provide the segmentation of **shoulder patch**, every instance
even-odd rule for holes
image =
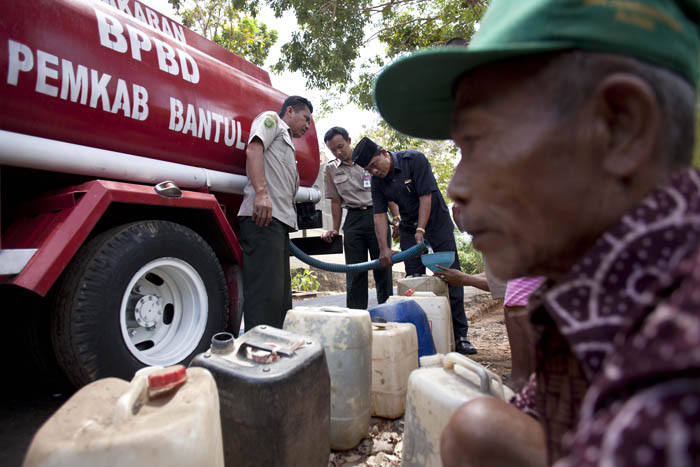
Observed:
[[[269,129],[273,127],[274,126],[276,122],[269,116],[267,116],[264,121],[263,123],[265,127]]]

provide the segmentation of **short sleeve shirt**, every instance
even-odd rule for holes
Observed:
[[[337,159],[328,163],[325,168],[325,197],[329,199],[340,199],[342,207],[349,208],[355,208],[371,206],[372,202],[369,173],[357,164],[344,162]]]
[[[292,229],[297,229],[297,216],[294,198],[299,187],[299,177],[297,169],[295,154],[295,148],[289,127],[276,113],[269,111],[259,114],[252,123],[248,145],[252,142],[255,137],[259,138],[264,148],[264,166],[266,183],[272,206],[272,217],[287,225]],[[244,198],[238,213],[239,216],[252,216],[254,207],[255,190],[249,180],[244,188]]]
[[[394,202],[398,205],[401,218],[401,229],[410,232],[414,232],[417,225],[419,206],[419,197],[432,192],[431,213],[425,230],[436,235],[443,234],[453,236],[453,223],[443,197],[439,190],[429,162],[423,153],[413,150],[405,150],[391,154],[394,168],[392,173],[383,178],[373,176],[371,182],[373,209],[374,213],[386,213],[388,206],[388,202]]]

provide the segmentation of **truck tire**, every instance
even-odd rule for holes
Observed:
[[[225,329],[228,317],[226,284],[220,264],[213,250],[202,237],[187,227],[172,222],[155,220],[130,223],[105,231],[88,242],[81,248],[64,272],[53,293],[52,325],[52,342],[57,359],[70,381],[78,387],[100,378],[112,376],[130,380],[139,368],[152,365],[187,364],[194,355],[208,349],[212,334]]]

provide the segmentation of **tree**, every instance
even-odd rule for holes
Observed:
[[[255,2],[248,3],[228,0],[168,0],[182,19],[183,25],[198,32],[219,45],[243,57],[257,65],[262,65],[267,57],[271,48],[276,42],[279,34],[254,18],[259,5]]]
[[[451,203],[446,191],[456,165],[458,154],[456,146],[450,141],[423,140],[405,135],[390,127],[385,121],[381,120],[377,125],[364,131],[362,136],[366,136],[389,151],[396,151],[406,149],[415,149],[425,154],[430,163],[439,188],[447,204]]]
[[[329,100],[348,93],[350,99],[364,109],[372,109],[371,86],[375,74],[389,60],[418,48],[443,44],[452,37],[470,38],[474,31],[474,26],[486,9],[489,0],[263,0],[279,18],[287,11],[294,11],[299,29],[294,32],[290,41],[282,46],[280,59],[273,67],[274,72],[299,71],[308,81],[308,87],[328,91]],[[265,25],[254,19],[262,0],[168,0],[183,19],[183,24],[194,29],[232,51],[240,54],[257,64],[262,62],[277,38],[275,31],[268,31]],[[359,63],[362,48],[376,38],[384,47],[384,51]],[[255,32],[239,25],[244,18],[253,23]],[[260,42],[259,48],[251,48],[251,42]],[[236,40],[237,33],[242,33],[245,39]]]

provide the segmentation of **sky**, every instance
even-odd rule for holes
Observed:
[[[297,25],[295,15],[289,11],[281,18],[275,18],[270,8],[265,5],[257,18],[278,32],[278,39],[275,45],[271,50],[267,60],[263,67],[270,75],[273,87],[289,95],[300,95],[306,97],[315,105],[320,104],[323,91],[306,89],[306,81],[300,73],[294,73],[286,72],[280,75],[273,74],[270,70],[272,65],[279,59],[281,46],[288,41]],[[354,141],[358,140],[364,126],[372,126],[379,121],[379,116],[374,112],[361,110],[354,105],[347,105],[323,117],[314,118],[319,139],[319,145],[327,159],[333,158],[325,147],[322,140],[324,133],[333,126],[342,126],[347,129],[350,136]],[[182,22],[166,0],[139,0],[140,2],[177,21]]]

